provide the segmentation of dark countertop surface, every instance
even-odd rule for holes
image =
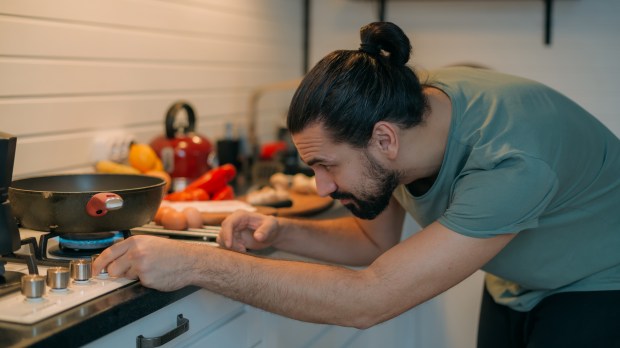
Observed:
[[[144,287],[135,282],[52,317],[33,324],[17,324],[0,321],[0,347],[61,347],[65,348],[82,346],[152,313],[198,290],[198,287],[188,287],[172,292],[162,292]]]

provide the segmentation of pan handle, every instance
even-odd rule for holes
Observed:
[[[103,216],[107,214],[109,210],[115,210],[119,209],[123,207],[123,199],[118,195],[114,193],[104,192],[93,195],[87,203],[86,208],[87,213],[91,216],[95,217],[99,217]]]

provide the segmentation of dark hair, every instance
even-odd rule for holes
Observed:
[[[428,106],[418,78],[412,69],[406,65],[410,57],[411,46],[408,38],[398,26],[389,22],[375,22],[360,28],[361,45],[359,50],[338,50],[327,55],[305,76],[293,97],[288,111],[287,124],[289,131],[293,134],[300,132],[307,126],[319,122],[329,131],[333,141],[348,143],[357,148],[366,147],[371,137],[373,128],[376,123],[383,120],[393,122],[404,128],[409,128],[419,124]]]

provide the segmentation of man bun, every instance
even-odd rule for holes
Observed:
[[[360,51],[364,52],[371,55],[380,55],[386,57],[392,65],[405,65],[409,60],[411,53],[412,47],[408,38],[401,28],[390,22],[374,22],[363,26],[360,30],[360,36],[361,42]]]
[[[331,141],[338,143],[345,143],[356,148],[366,148],[371,140],[375,124],[380,121],[392,122],[403,129],[414,127],[422,122],[422,118],[428,107],[428,103],[419,80],[412,68],[407,65],[410,57],[411,45],[408,38],[397,25],[387,22],[378,22],[368,24],[360,29],[361,44],[359,49],[333,51],[320,60],[306,75],[292,98],[287,117],[287,126],[291,134],[298,134],[311,124],[319,124],[326,130]]]

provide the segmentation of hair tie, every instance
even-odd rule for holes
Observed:
[[[362,43],[360,46],[359,51],[366,53],[370,55],[380,55],[381,51],[381,49],[379,45],[368,43]]]

